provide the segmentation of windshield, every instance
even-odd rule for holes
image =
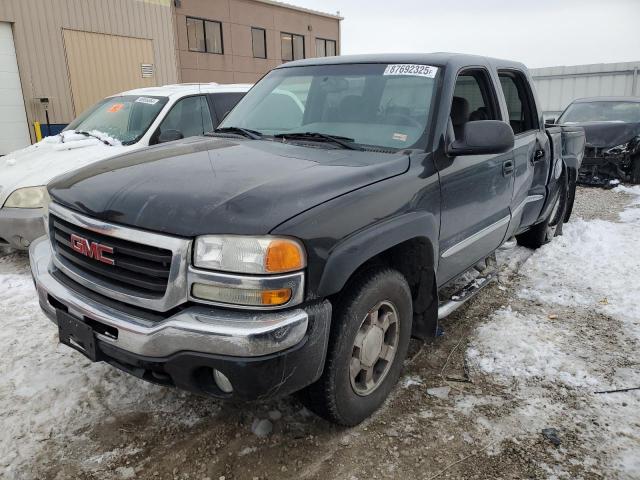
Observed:
[[[72,130],[88,132],[97,131],[105,133],[118,140],[125,145],[136,143],[144,134],[167,102],[168,97],[146,96],[120,96],[107,98],[101,101],[83,113],[67,126],[64,130]]]
[[[609,122],[614,122],[633,123],[640,122],[640,102],[594,101],[596,102],[580,102],[571,104],[559,118],[559,123]]]
[[[221,124],[221,128],[240,127],[268,135],[311,132],[348,138],[361,145],[399,149],[411,147],[422,138],[425,133],[433,95],[437,68],[422,65],[348,64],[301,67],[290,67],[273,70],[247,94]]]

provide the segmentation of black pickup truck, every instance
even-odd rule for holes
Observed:
[[[227,399],[260,399],[297,392],[309,408],[326,419],[350,426],[362,421],[381,405],[399,378],[411,336],[423,339],[436,335],[439,321],[491,280],[494,251],[514,235],[520,244],[535,248],[551,240],[568,220],[584,146],[584,131],[575,127],[544,128],[527,69],[520,63],[459,54],[402,54],[337,57],[290,62],[273,70],[254,86],[216,131],[206,136],[175,141],[97,163],[61,178],[49,186],[48,236],[35,242],[30,249],[31,265],[41,306],[58,328],[61,341],[94,360],[105,362],[148,381]],[[449,287],[475,267],[475,280],[456,291]]]

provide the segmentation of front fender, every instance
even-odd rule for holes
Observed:
[[[367,261],[381,253],[408,240],[422,238],[430,248],[431,266],[437,265],[438,251],[438,231],[439,225],[436,217],[427,211],[420,212],[409,212],[372,225],[345,238],[332,249],[325,265],[319,284],[317,293],[319,297],[323,297],[334,294],[340,291],[354,272]]]

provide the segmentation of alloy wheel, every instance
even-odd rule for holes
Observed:
[[[399,337],[399,320],[396,307],[390,302],[385,300],[378,303],[367,313],[360,326],[354,342],[350,364],[350,373],[351,385],[355,393],[361,396],[367,396],[377,389],[383,381],[390,369],[397,352]]]

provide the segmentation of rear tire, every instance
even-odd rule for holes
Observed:
[[[301,392],[301,400],[313,412],[329,421],[346,426],[354,426],[366,419],[382,405],[398,380],[407,352],[411,332],[413,311],[410,287],[402,274],[395,270],[386,268],[379,268],[362,273],[352,281],[336,305],[324,372],[319,380]]]
[[[568,183],[568,192],[567,205],[565,210],[564,219],[564,223],[567,223],[570,219],[575,201],[576,189],[577,186],[575,181],[573,181]]]
[[[536,249],[550,242],[554,237],[562,234],[562,229],[569,201],[569,196],[567,178],[565,169],[559,179],[560,187],[559,192],[549,215],[545,220],[535,225],[529,230],[521,234],[516,236],[518,244],[527,248]]]
[[[634,159],[631,172],[631,182],[635,184],[640,184],[640,155]]]

